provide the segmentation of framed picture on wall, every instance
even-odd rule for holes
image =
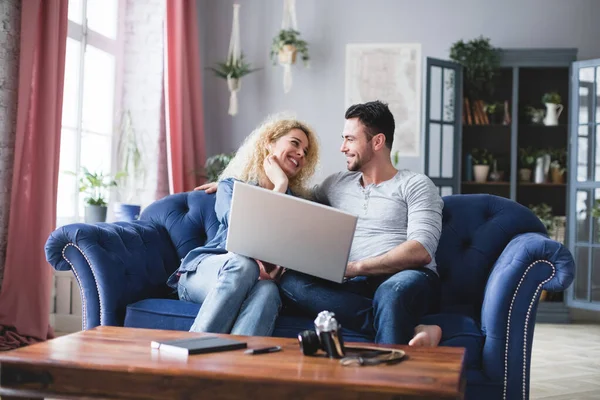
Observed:
[[[346,65],[345,104],[346,108],[353,104],[376,100],[387,102],[394,116],[396,127],[392,154],[398,152],[398,156],[416,157],[420,156],[421,94],[421,45],[413,43],[400,43],[396,44],[346,44]]]

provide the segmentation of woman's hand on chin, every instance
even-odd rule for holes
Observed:
[[[270,155],[265,158],[263,165],[266,175],[274,186],[273,190],[283,193],[287,190],[288,185],[289,181],[287,176],[281,167],[278,160],[276,156]]]

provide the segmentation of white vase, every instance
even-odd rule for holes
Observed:
[[[558,120],[563,109],[563,106],[560,104],[546,103],[546,115],[543,121],[545,126],[554,126],[558,125]]]
[[[474,168],[473,166],[474,170],[475,181],[479,183],[482,183],[487,181],[487,179],[490,167],[489,165],[475,165]]]

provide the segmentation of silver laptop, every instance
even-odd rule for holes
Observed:
[[[234,188],[229,220],[229,226],[226,249],[245,256],[269,262],[290,269],[339,283],[343,281],[358,217],[317,203],[236,181]]]

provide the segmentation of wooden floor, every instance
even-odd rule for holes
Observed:
[[[536,324],[533,345],[530,391],[530,399],[559,400],[575,399],[582,400],[600,399],[600,325],[571,325]]]

